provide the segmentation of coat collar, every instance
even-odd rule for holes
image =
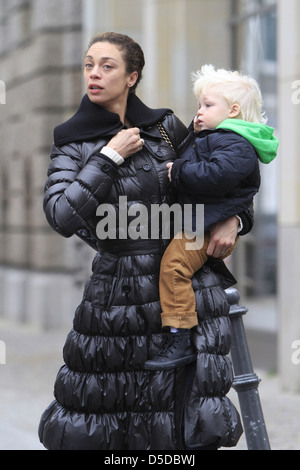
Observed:
[[[121,130],[124,126],[120,119],[118,114],[112,113],[106,110],[102,107],[91,102],[86,93],[82,99],[80,106],[76,113],[67,121],[57,126],[54,130],[54,139],[55,145],[62,145],[76,141],[92,140],[97,138],[115,134]],[[141,128],[150,126],[161,120],[164,116],[172,111],[166,108],[156,109],[152,109],[148,107],[134,94],[130,94],[127,103],[127,111],[126,116],[133,126]]]

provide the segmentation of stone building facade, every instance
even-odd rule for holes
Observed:
[[[71,312],[78,299],[77,276],[80,268],[74,254],[84,249],[80,241],[62,239],[49,228],[42,209],[43,189],[45,183],[54,126],[69,117],[77,107],[82,88],[81,70],[82,26],[82,0],[49,1],[45,0],[0,0],[0,78],[6,85],[6,104],[0,107],[0,290],[0,315],[23,322],[29,322],[40,327],[54,327],[69,319],[66,312]]]

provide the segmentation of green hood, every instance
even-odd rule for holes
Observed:
[[[226,129],[231,130],[239,134],[246,139],[253,145],[257,152],[259,157],[260,161],[264,163],[270,163],[276,156],[279,143],[278,139],[273,135],[274,129],[262,123],[250,122],[238,119],[225,119],[216,129]]]

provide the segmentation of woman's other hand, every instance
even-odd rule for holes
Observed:
[[[144,144],[144,140],[140,138],[140,132],[139,128],[134,127],[129,129],[124,129],[119,132],[108,142],[106,146],[111,148],[117,152],[121,156],[125,159],[141,150]]]
[[[235,244],[238,231],[239,221],[237,217],[233,216],[227,220],[218,223],[211,228],[210,233],[210,242],[207,251],[207,255],[217,258],[224,255],[227,251],[231,249]]]

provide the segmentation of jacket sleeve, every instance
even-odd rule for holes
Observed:
[[[53,146],[51,153],[51,161],[48,171],[48,176],[45,187],[43,205],[46,217],[51,227],[65,237],[69,237],[81,230],[86,228],[86,222],[95,212],[98,206],[110,190],[115,175],[117,170],[117,165],[109,159],[100,153],[91,157],[86,164],[82,166],[79,148],[76,144],[69,144],[62,147]]]
[[[204,197],[210,197],[211,195],[219,197],[224,196],[229,193],[254,171],[257,166],[257,157],[254,148],[247,142],[236,135],[231,133],[226,139],[222,133],[215,142],[208,161],[200,156],[202,155],[197,155],[197,143],[194,144],[196,155],[191,161],[184,158],[174,162],[171,175],[173,184],[177,190],[196,196]]]
[[[245,235],[251,231],[253,227],[254,223],[254,210],[253,199],[251,204],[246,210],[241,213],[237,214],[241,219],[243,224],[242,229],[239,233],[239,237]]]

